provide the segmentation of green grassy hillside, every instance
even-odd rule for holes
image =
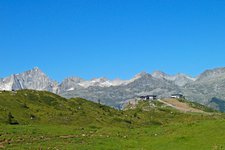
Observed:
[[[207,111],[207,113],[182,112],[171,107],[168,107],[158,101],[141,101],[134,107],[128,105],[126,110],[122,111],[88,101],[80,98],[70,99],[66,99],[54,94],[47,92],[28,90],[13,92],[0,92],[0,148],[13,149],[105,149],[186,149],[221,149],[225,147],[224,139],[225,131],[223,129],[225,126],[224,115],[207,109],[201,105],[185,102],[196,108]]]
[[[212,116],[205,115],[201,114],[191,114],[183,113],[171,108],[167,107],[162,107],[163,105],[158,102],[151,102],[151,104],[147,101],[140,101],[136,108],[137,109],[129,109],[125,111],[120,111],[107,106],[102,105],[89,101],[79,98],[70,99],[66,99],[54,94],[49,92],[28,90],[22,90],[15,92],[10,92],[6,91],[0,93],[0,123],[11,124],[17,123],[21,125],[32,124],[56,124],[75,125],[79,126],[96,125],[133,125],[135,126],[148,124],[152,124],[152,122],[157,122],[160,124],[164,124],[168,122],[173,122],[174,119],[179,121],[179,118],[186,118],[186,119],[190,118],[191,120],[207,118]],[[154,103],[155,107],[151,107]],[[11,122],[9,121],[11,117]]]
[[[80,125],[84,126],[92,124],[99,125],[109,124],[113,123],[114,118],[115,116],[119,118],[123,115],[121,112],[109,107],[98,104],[79,98],[70,99],[66,99],[52,93],[48,92],[27,90],[23,90],[15,92],[10,92],[6,91],[0,93],[0,123],[9,124],[9,113],[13,118],[14,122],[16,122],[21,125],[32,124],[55,124]]]

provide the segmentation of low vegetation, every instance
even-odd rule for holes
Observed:
[[[54,94],[47,92],[28,90],[23,90],[14,92],[1,91],[0,96],[0,148],[11,149],[101,149],[157,149],[155,150],[165,149],[225,149],[225,145],[224,141],[225,135],[225,118],[223,114],[202,108],[203,106],[196,104],[192,107],[200,109],[211,113],[193,113],[189,112],[185,113],[170,107],[168,107],[157,101],[140,101],[133,109],[129,109],[129,105],[125,111],[115,109],[79,98],[66,99]]]

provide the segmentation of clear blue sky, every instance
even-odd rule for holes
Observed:
[[[151,72],[155,70],[161,70],[170,74],[182,72],[194,76],[209,68],[225,66],[225,0],[0,0],[0,77],[4,77],[14,73],[19,73],[37,66],[53,79],[60,81],[64,78],[70,76],[79,76],[87,79],[104,76],[111,79],[119,77],[123,79],[127,79],[142,71]]]

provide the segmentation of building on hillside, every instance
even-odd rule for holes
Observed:
[[[171,98],[180,99],[186,99],[184,98],[186,97],[181,94],[173,94],[172,93]]]
[[[140,99],[143,100],[156,100],[157,98],[157,96],[155,95],[148,95],[144,96],[140,96]]]

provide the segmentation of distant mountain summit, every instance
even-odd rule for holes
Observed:
[[[222,68],[217,68],[209,70],[204,71],[204,72],[197,77],[197,79],[198,81],[209,80],[217,78],[222,78],[220,77],[225,78],[225,67]]]
[[[55,93],[57,92],[58,86],[57,82],[53,81],[54,80],[49,79],[49,77],[42,72],[39,68],[36,67],[31,70],[27,71],[23,73],[12,75],[9,77],[4,78],[0,80],[0,90],[12,90],[29,89],[40,90],[49,91]]]
[[[196,81],[185,85],[183,88],[184,89],[183,91],[185,95],[188,95],[191,100],[199,102],[203,104],[209,104],[209,106],[211,101],[212,103],[212,99],[216,99],[225,100],[225,92],[224,94],[225,88],[225,68],[217,68],[215,69],[207,70],[198,76]],[[220,107],[218,106],[214,106],[218,108]]]
[[[75,97],[79,97],[91,100],[96,102],[101,100],[101,102],[111,106],[116,106],[121,104],[128,99],[144,95],[149,95],[153,94],[159,97],[168,97],[172,94],[181,93],[186,96],[190,100],[195,101],[218,108],[220,108],[219,106],[215,106],[216,104],[210,104],[212,98],[216,99],[225,100],[225,68],[219,68],[207,70],[201,74],[196,78],[193,78],[187,75],[183,74],[169,75],[165,73],[160,71],[156,71],[151,74],[144,72],[139,73],[132,78],[128,80],[114,79],[116,80],[110,80],[106,78],[95,78],[90,80],[86,80],[79,77],[71,77],[67,78],[60,83],[59,84],[55,81],[51,79],[38,68],[36,67],[31,70],[19,74],[15,74],[5,78],[0,79],[0,90],[10,90],[31,89],[45,91],[49,91],[58,94],[67,98]]]
[[[196,80],[196,79],[184,74],[177,74],[173,76],[172,76],[160,71],[156,71],[152,73],[152,76],[156,78],[170,80],[168,81],[173,81],[176,85],[180,86],[184,86],[185,84],[190,83]]]

